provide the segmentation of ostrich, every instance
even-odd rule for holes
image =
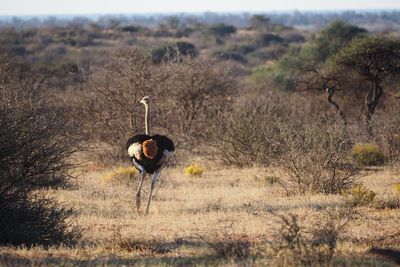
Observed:
[[[162,169],[164,168],[167,162],[173,155],[175,148],[172,140],[165,136],[161,135],[156,135],[150,136],[150,98],[145,95],[139,102],[145,106],[145,134],[137,134],[128,139],[126,146],[127,151],[136,168],[140,171],[141,178],[136,195],[136,206],[139,210],[141,203],[141,198],[140,196],[142,184],[146,174],[152,174],[152,178],[150,190],[149,192],[147,205],[145,213],[147,216],[154,187]]]

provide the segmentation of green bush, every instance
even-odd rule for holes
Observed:
[[[211,34],[216,35],[214,36],[226,37],[236,32],[236,28],[233,26],[221,23],[219,24],[211,25],[208,30]]]
[[[356,144],[353,148],[351,152],[351,157],[352,155],[353,160],[359,164],[367,166],[374,166],[383,165],[385,161],[385,156],[376,145],[368,143],[364,143],[366,144]]]
[[[272,70],[271,66],[265,65],[259,65],[261,66],[254,67],[251,71],[250,79],[252,82],[259,83],[266,83],[264,82],[268,79],[272,72]]]
[[[269,33],[266,33],[259,36],[258,36],[257,40],[257,44],[260,46],[268,46],[274,44],[279,44],[284,43],[284,39],[278,35]]]
[[[360,206],[367,205],[373,201],[376,195],[377,194],[373,191],[360,184],[354,186],[350,189],[343,192],[343,193],[347,198],[348,203],[355,206]]]

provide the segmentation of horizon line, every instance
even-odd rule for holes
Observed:
[[[173,15],[192,14],[196,14],[198,15],[207,13],[224,14],[244,14],[248,13],[252,14],[283,13],[292,13],[296,12],[305,13],[319,13],[323,12],[327,13],[332,12],[346,12],[350,11],[359,12],[371,12],[394,11],[400,11],[400,8],[386,8],[374,9],[370,8],[348,9],[343,9],[284,9],[280,10],[248,11],[200,11],[190,12],[186,11],[162,12],[142,12],[136,13],[132,12],[128,12],[100,13],[76,13],[38,14],[1,14],[0,12],[0,17],[38,17],[61,16],[110,16],[115,15],[119,16],[128,15],[132,16],[133,15]]]

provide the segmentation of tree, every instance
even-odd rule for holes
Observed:
[[[400,74],[400,41],[393,39],[374,37],[355,38],[351,43],[332,58],[331,62],[332,72],[334,76],[343,75],[351,75],[355,73],[368,82],[370,86],[366,91],[365,103],[367,111],[366,118],[367,126],[369,134],[372,134],[371,121],[377,106],[383,94],[384,81],[390,77]]]
[[[341,21],[332,21],[326,28],[322,30],[318,37],[313,41],[314,45],[314,59],[317,61],[323,62],[331,56],[335,54],[344,47],[356,37],[366,33],[366,30],[353,25],[347,24]]]
[[[298,85],[310,84],[310,76],[316,77],[320,75],[321,70],[327,59],[333,56],[355,38],[365,33],[365,30],[356,26],[350,25],[340,21],[334,21],[321,31],[320,35],[303,46],[291,46],[286,54],[279,59],[272,72],[274,81],[279,85],[286,89],[293,90]],[[322,83],[318,83],[319,85],[313,84],[312,87],[318,86],[321,91],[327,89],[324,85],[326,79],[324,78]],[[319,82],[321,79],[317,78]]]
[[[270,23],[270,19],[267,17],[263,15],[253,15],[250,19],[251,28],[256,29],[261,29],[259,30],[266,28]]]

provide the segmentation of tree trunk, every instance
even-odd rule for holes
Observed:
[[[336,101],[333,100],[333,96],[335,91],[333,88],[327,88],[326,90],[328,94],[328,102],[335,107],[336,110],[339,114],[343,121],[345,126],[347,125],[347,122],[344,114],[341,110],[339,105],[338,105]]]
[[[378,102],[383,93],[383,90],[380,84],[379,80],[376,80],[372,81],[372,86],[368,92],[366,96],[366,101],[367,111],[366,118],[367,126],[367,130],[369,135],[372,136],[372,126],[371,121],[372,123],[372,117],[378,104]]]

